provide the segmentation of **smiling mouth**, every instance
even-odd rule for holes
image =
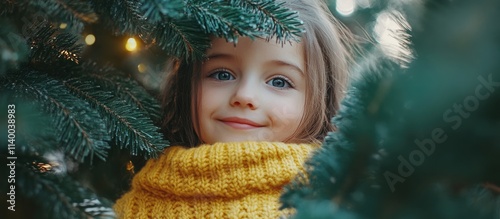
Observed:
[[[234,117],[230,117],[232,118],[225,118],[218,121],[220,121],[226,125],[236,129],[253,129],[263,127],[263,125],[261,125],[252,121],[245,119]]]

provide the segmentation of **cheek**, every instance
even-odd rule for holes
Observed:
[[[303,116],[304,112],[304,103],[298,102],[297,102],[293,104],[283,104],[279,106],[274,107],[273,112],[273,116],[275,121],[275,125],[280,128],[293,131],[298,128],[299,123]]]
[[[207,128],[206,127],[207,123],[206,122],[208,116],[213,104],[213,100],[211,100],[213,96],[210,92],[210,89],[204,89],[203,83],[201,81],[197,88],[194,92],[198,93],[192,97],[191,109],[192,121],[195,132],[201,140]]]
[[[210,136],[210,134],[213,129],[211,121],[211,117],[217,110],[221,104],[222,99],[221,96],[220,91],[209,86],[204,86],[201,84],[198,95],[198,105],[196,113],[197,115],[197,120],[199,124],[199,130],[196,131],[198,135],[202,141],[206,142],[208,141],[207,136]]]
[[[203,87],[200,87],[199,99],[198,104],[199,102],[198,110],[199,108],[199,115],[205,115],[205,116],[216,108],[220,101],[220,94],[218,94],[217,90],[209,87],[201,86]]]
[[[284,130],[283,131],[287,134],[287,138],[292,137],[290,138],[294,138],[297,136],[292,136],[298,134],[297,132],[298,130],[299,132],[300,128],[299,126],[304,115],[305,111],[305,96],[303,93],[297,97],[296,97],[295,101],[290,101],[287,107],[283,107],[282,110],[283,120],[285,121],[283,125]]]
[[[273,128],[272,133],[273,137],[269,140],[276,141],[285,141],[296,138],[295,137],[296,132],[299,128],[300,122],[302,118],[304,110],[303,111],[303,106],[282,105],[274,108],[273,113]]]

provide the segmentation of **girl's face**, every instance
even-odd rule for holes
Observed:
[[[272,41],[268,42],[262,39],[253,40],[241,37],[238,41],[237,47],[221,38],[212,39],[212,47],[207,52],[208,60],[202,64],[198,107],[196,111],[199,124],[198,134],[203,143],[211,144],[217,142],[252,141],[285,141],[293,139],[293,134],[297,130],[304,111],[306,86],[305,67],[305,52],[302,43],[287,44],[283,46]]]

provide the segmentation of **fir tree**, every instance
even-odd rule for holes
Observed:
[[[500,120],[500,64],[496,61],[500,56],[500,29],[495,20],[500,11],[500,2],[492,0],[471,1],[456,0],[452,1],[417,1],[418,4],[405,5],[399,1],[382,1],[387,12],[396,13],[402,12],[402,16],[393,16],[406,19],[409,28],[401,36],[409,36],[413,57],[402,58],[411,61],[402,65],[386,55],[377,45],[359,59],[355,69],[359,78],[353,82],[338,114],[332,121],[338,127],[338,131],[328,134],[323,143],[323,148],[308,161],[307,174],[299,178],[287,188],[281,199],[284,208],[294,208],[298,211],[294,218],[499,218],[499,168],[500,140],[498,136]]]

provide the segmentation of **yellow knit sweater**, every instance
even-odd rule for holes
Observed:
[[[116,203],[114,208],[119,218],[277,218],[283,213],[278,210],[280,205],[278,200],[283,186],[291,181],[298,172],[305,172],[303,164],[315,146],[307,144],[290,144],[275,142],[239,142],[237,143],[218,143],[191,148],[176,146],[168,147],[160,158],[150,160],[133,179],[131,191],[122,196]]]

